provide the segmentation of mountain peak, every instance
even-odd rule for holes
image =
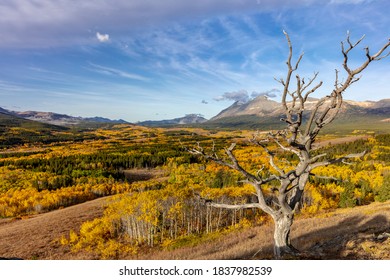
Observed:
[[[219,114],[212,118],[212,120],[228,117],[243,115],[254,115],[263,116],[270,113],[275,111],[276,109],[280,108],[280,103],[270,99],[266,95],[261,95],[245,103],[241,103],[237,101],[227,108],[221,111]]]
[[[6,114],[10,114],[11,113],[7,110],[1,107],[0,108],[0,113]]]
[[[265,96],[259,96],[243,104],[236,102],[222,111],[209,121],[214,125],[227,126],[234,125],[246,125],[251,127],[256,126],[265,126],[268,128],[275,128],[284,124],[280,122],[280,118],[285,114],[282,104],[271,99]],[[348,121],[359,118],[363,116],[369,117],[373,120],[386,120],[390,118],[390,98],[377,101],[356,101],[344,100],[340,113],[340,119],[344,121]],[[306,117],[315,107],[320,99],[312,98],[308,98],[304,108],[307,110]]]

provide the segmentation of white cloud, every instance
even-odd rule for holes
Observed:
[[[109,34],[102,34],[98,32],[96,34],[97,39],[101,42],[104,43],[104,42],[108,42],[109,40]]]
[[[257,91],[252,92],[251,97],[254,98],[258,97],[259,96],[264,96],[268,97],[273,98],[277,97],[278,95],[281,91],[278,89],[274,88],[272,89],[267,91],[261,92],[255,92]]]
[[[240,91],[230,92],[226,92],[221,96],[214,98],[214,100],[218,101],[231,100],[237,102],[245,103],[249,101],[249,95],[247,91],[245,90],[238,90]]]
[[[277,97],[281,90],[274,88],[268,91],[260,92],[253,91],[251,95],[249,95],[248,91],[243,89],[238,91],[230,92],[226,92],[222,95],[215,98],[213,99],[216,101],[223,101],[227,100],[236,102],[245,103],[259,96],[264,96],[272,98]]]

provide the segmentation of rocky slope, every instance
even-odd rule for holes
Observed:
[[[206,124],[223,127],[236,127],[244,125],[251,127],[258,126],[268,129],[278,129],[285,124],[279,120],[285,115],[281,103],[272,100],[265,96],[260,96],[246,103],[236,102],[229,107],[223,110],[218,114],[207,122]],[[360,123],[381,123],[388,122],[390,115],[390,98],[378,101],[367,101],[363,102],[344,100],[342,107],[336,120],[339,123],[347,124]],[[307,111],[304,117],[308,117],[311,111],[317,103],[317,99],[311,98],[306,102],[305,107]]]
[[[220,112],[220,113],[211,119],[211,121],[228,117],[248,115],[255,115],[261,117],[277,117],[282,115],[283,111],[281,103],[272,100],[265,96],[260,96],[246,103],[235,102],[234,104]],[[366,101],[362,102],[345,100],[341,111],[345,114],[357,112],[364,113],[368,113],[376,115],[390,115],[390,99],[385,99],[376,102],[374,101]],[[318,99],[311,98],[306,102],[305,107],[308,111],[312,110],[317,103]]]

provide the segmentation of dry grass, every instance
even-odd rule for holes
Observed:
[[[366,135],[355,135],[353,136],[340,137],[336,138],[333,137],[329,139],[319,139],[319,141],[314,144],[313,147],[316,149],[327,146],[332,146],[340,144],[353,142],[357,140],[363,139],[367,139],[370,138]]]
[[[302,251],[302,259],[390,259],[390,201],[383,203],[376,203],[366,206],[357,207],[350,209],[341,209],[311,218],[297,218],[293,226],[291,235],[293,245]],[[0,220],[0,257],[7,258],[38,259],[96,259],[95,255],[83,252],[79,253],[70,252],[65,246],[61,246],[58,241],[62,235],[67,235],[71,229],[77,231],[84,221],[91,220],[102,215],[104,199],[99,199],[26,219],[13,220],[9,219]],[[273,223],[268,223],[262,226],[237,231],[221,236],[210,238],[199,244],[171,250],[150,249],[136,256],[132,255],[121,256],[122,259],[261,259],[271,259],[273,255],[272,241],[273,231]]]
[[[388,238],[379,238],[377,237],[390,232],[390,201],[383,203],[374,203],[370,205],[347,209],[342,209],[335,211],[332,215],[322,218],[311,218],[298,221],[294,226],[292,232],[293,242],[299,248],[304,251],[304,257],[314,259],[390,259],[390,251],[385,249],[384,243]],[[370,254],[361,249],[365,242],[376,243],[377,252]],[[354,243],[354,247],[350,246]]]
[[[136,168],[132,169],[124,170],[123,172],[128,182],[130,183],[138,181],[144,181],[149,180],[154,178],[163,179],[165,175],[163,170],[155,168]]]
[[[102,198],[87,202],[77,205],[43,214],[32,216],[27,219],[6,219],[0,220],[0,258],[42,259],[90,259],[94,256],[75,254],[69,251],[66,247],[60,246],[58,241],[61,236],[69,234],[70,230],[78,231],[83,222],[99,217],[103,214],[103,206],[105,199]]]
[[[383,203],[376,203],[366,206],[357,207],[350,209],[341,209],[311,218],[298,218],[293,225],[291,236],[293,245],[303,253],[299,258],[306,259],[390,259],[390,201]],[[207,241],[199,245],[180,248],[172,251],[154,251],[136,257],[139,259],[273,259],[272,239],[273,233],[273,225],[269,223],[261,226],[231,233],[214,240]]]

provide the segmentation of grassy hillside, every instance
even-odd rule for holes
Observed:
[[[50,142],[53,138],[53,132],[64,132],[69,129],[63,127],[52,125],[42,123],[28,120],[0,112],[0,148],[5,148],[14,145],[29,143],[44,142]]]
[[[35,145],[47,144],[55,142],[60,142],[69,141],[78,142],[90,139],[99,139],[100,137],[93,133],[93,129],[97,129],[103,127],[109,128],[113,126],[112,124],[90,123],[81,123],[80,126],[66,127],[33,121],[0,112],[0,149],[8,148],[14,146],[26,144]]]
[[[0,129],[4,130],[17,127],[27,129],[33,129],[39,131],[45,131],[56,130],[60,131],[67,130],[67,128],[59,126],[42,123],[21,118],[8,114],[7,114],[0,112]]]

